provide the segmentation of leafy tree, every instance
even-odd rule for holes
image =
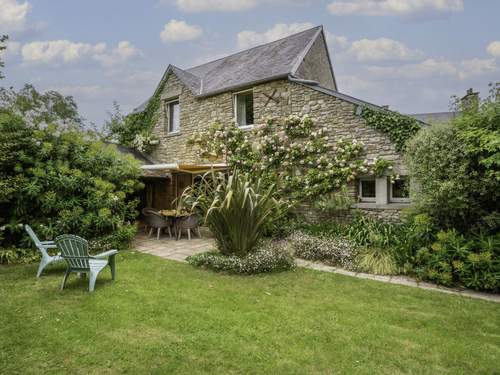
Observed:
[[[497,232],[500,228],[500,216],[499,209],[500,189],[498,188],[500,180],[500,101],[498,101],[498,85],[492,85],[491,94],[476,108],[472,108],[464,113],[450,124],[434,126],[421,132],[409,143],[406,157],[411,177],[418,184],[414,196],[416,210],[429,215],[438,229],[455,229],[463,233],[475,231]]]
[[[28,125],[33,126],[56,124],[66,127],[83,128],[83,118],[79,115],[77,105],[72,96],[65,96],[55,91],[50,91],[43,93],[38,92],[33,85],[26,84],[23,88],[17,91],[12,88],[0,88],[0,108],[7,108],[13,113],[21,117]]]

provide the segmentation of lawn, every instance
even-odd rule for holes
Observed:
[[[498,374],[500,359],[500,304],[303,269],[292,272],[252,277],[220,275],[178,263],[135,252],[125,252],[118,255],[116,281],[111,283],[108,269],[102,272],[93,295],[86,292],[86,282],[72,275],[64,292],[58,290],[64,266],[52,266],[40,280],[35,279],[36,265],[0,266],[0,373],[45,374],[69,373],[76,374],[155,373],[270,374],[400,374]]]

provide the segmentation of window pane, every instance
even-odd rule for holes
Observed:
[[[174,103],[170,103],[169,105],[170,109],[169,124],[169,132],[178,132],[180,129],[180,106],[178,102]]]
[[[374,198],[376,197],[375,184],[375,180],[362,180],[361,183],[361,197],[364,198]]]
[[[392,185],[392,197],[401,199],[402,198],[409,198],[409,181],[406,179],[401,178],[403,179],[396,180]]]
[[[253,104],[253,95],[252,91],[247,93],[237,94],[236,99],[236,119],[239,126],[253,125],[254,121]]]

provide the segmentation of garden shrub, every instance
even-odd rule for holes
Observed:
[[[454,230],[438,232],[436,241],[429,247],[422,248],[417,255],[416,263],[418,276],[447,286],[462,286],[473,289],[495,291],[500,291],[500,234],[492,235],[481,235],[468,238]]]
[[[26,263],[39,261],[42,255],[36,250],[32,248],[0,248],[0,264],[7,264]]]
[[[331,265],[338,266],[347,269],[352,270],[356,268],[355,261],[357,254],[357,248],[352,242],[344,238],[336,238],[306,234],[297,230],[287,239],[292,249],[295,256],[303,259],[315,261],[321,261]]]
[[[123,248],[134,236],[137,199],[134,194],[143,186],[139,181],[140,170],[137,162],[132,157],[120,155],[113,146],[108,146],[98,141],[89,133],[84,133],[78,129],[50,124],[43,127],[26,123],[23,118],[6,109],[0,109],[0,226],[1,230],[0,247],[8,248],[33,246],[21,224],[30,224],[41,239],[53,238],[63,233],[72,233],[94,241],[99,240],[104,248],[116,247]]]
[[[436,230],[455,229],[461,233],[484,231],[494,233],[500,231],[500,214],[497,203],[500,199],[500,141],[500,101],[497,100],[500,90],[499,86],[494,86],[491,95],[476,109],[467,110],[450,124],[434,126],[421,132],[408,143],[406,161],[414,187],[412,195],[416,212],[428,215],[432,220]]]
[[[187,258],[188,263],[194,266],[207,268],[217,272],[223,272],[249,275],[261,273],[287,271],[295,268],[294,258],[282,243],[267,241],[262,244],[254,251],[243,257],[239,257],[235,255],[224,255],[218,251],[207,252],[191,256]]]

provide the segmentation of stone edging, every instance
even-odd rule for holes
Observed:
[[[311,269],[319,271],[335,273],[348,276],[394,284],[420,288],[422,289],[435,291],[472,298],[485,300],[492,302],[500,303],[500,295],[478,292],[470,290],[464,290],[439,286],[435,284],[424,282],[419,282],[414,279],[404,276],[390,276],[376,275],[364,273],[358,273],[331,266],[326,265],[322,263],[296,259],[296,263],[300,267]]]

